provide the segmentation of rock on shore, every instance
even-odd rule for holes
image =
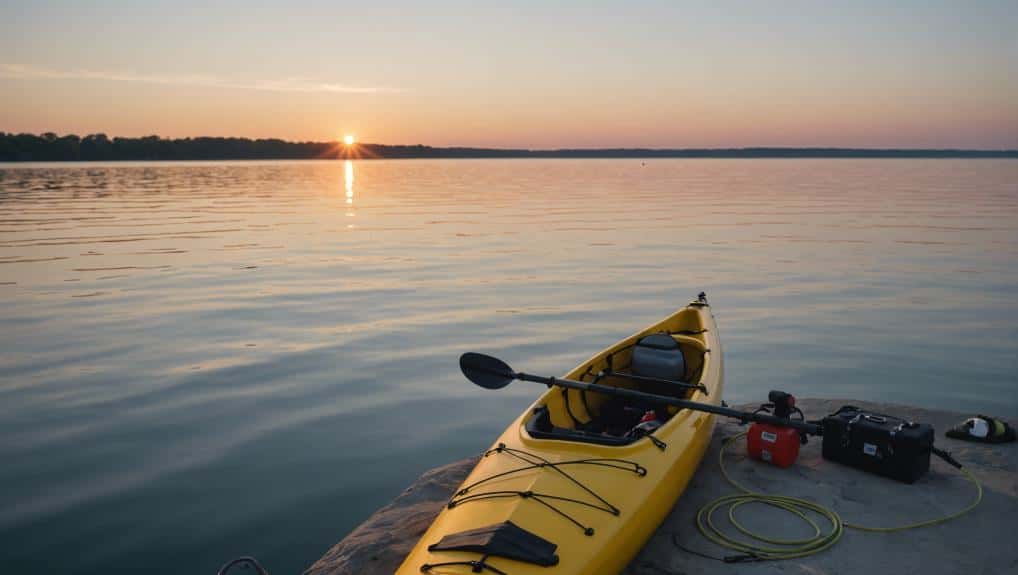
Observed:
[[[951,452],[982,482],[984,501],[975,510],[949,523],[896,533],[870,533],[848,529],[837,546],[817,555],[795,560],[733,565],[701,557],[681,549],[675,544],[719,558],[732,553],[712,545],[699,534],[693,520],[697,509],[706,502],[735,490],[721,476],[717,455],[722,440],[746,429],[735,421],[720,419],[709,450],[687,489],[658,530],[625,571],[626,575],[689,575],[717,573],[786,574],[841,574],[878,573],[940,575],[1018,572],[1018,549],[1014,531],[1018,514],[1018,444],[988,445],[946,439],[942,432],[970,415],[902,406],[853,401],[849,400],[799,400],[799,406],[813,419],[847,404],[932,424],[937,430],[937,445]],[[975,487],[951,467],[935,457],[929,474],[911,486],[822,460],[818,438],[803,447],[798,463],[786,471],[746,459],[743,441],[731,446],[724,462],[734,480],[754,490],[807,498],[835,510],[846,522],[872,526],[894,526],[939,516],[964,507],[975,497]],[[306,571],[306,575],[392,574],[476,462],[474,457],[430,470],[336,545]],[[747,527],[766,530],[778,537],[809,536],[795,518],[759,505],[746,508],[739,513]],[[996,414],[1016,424],[1018,414]]]

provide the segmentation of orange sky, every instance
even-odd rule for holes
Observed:
[[[816,2],[649,2],[643,3],[449,2],[370,5],[330,2],[274,4],[175,2],[42,2],[5,4],[0,10],[0,131],[180,136],[212,135],[329,140],[354,132],[362,142],[515,147],[663,147],[806,146],[1018,148],[1018,11],[1011,2],[901,2],[819,6]]]

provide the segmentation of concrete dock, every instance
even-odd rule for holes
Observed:
[[[874,533],[849,529],[835,546],[814,556],[784,561],[729,564],[692,554],[679,546],[718,558],[734,553],[714,546],[698,532],[693,522],[697,509],[710,500],[736,491],[721,475],[717,456],[722,440],[747,429],[732,420],[719,420],[707,455],[687,489],[653,537],[624,571],[625,575],[687,575],[723,573],[841,575],[879,573],[936,575],[1018,573],[1018,443],[990,445],[946,439],[942,432],[971,415],[897,405],[876,404],[849,400],[800,400],[798,404],[810,418],[818,418],[846,404],[931,424],[937,430],[936,445],[949,451],[975,475],[985,489],[982,503],[971,512],[948,523],[900,532]],[[848,523],[882,527],[911,523],[948,514],[966,506],[976,495],[976,487],[952,467],[934,457],[929,474],[910,486],[821,459],[818,437],[803,448],[796,464],[785,470],[745,458],[745,443],[736,441],[726,452],[725,464],[732,478],[754,491],[803,497],[834,510]],[[392,574],[476,462],[470,458],[427,471],[391,503],[383,507],[307,569],[306,575]],[[788,514],[758,504],[739,513],[745,525],[780,537],[809,536],[813,531]],[[988,413],[1016,424],[1018,414]]]

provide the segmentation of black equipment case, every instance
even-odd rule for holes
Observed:
[[[825,459],[845,464],[911,484],[928,471],[934,438],[934,430],[931,425],[915,423],[891,416],[864,411],[852,406],[845,406],[822,420],[823,437],[822,454]]]

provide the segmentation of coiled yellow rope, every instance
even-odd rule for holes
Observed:
[[[741,552],[744,556],[728,557],[725,561],[766,560],[777,560],[798,558],[818,553],[831,547],[839,541],[846,528],[869,532],[890,533],[943,523],[961,516],[975,508],[982,501],[983,489],[978,480],[965,468],[960,469],[963,475],[976,486],[977,494],[972,503],[957,512],[941,517],[893,527],[873,527],[844,522],[836,512],[821,505],[802,498],[782,495],[773,495],[752,491],[732,479],[725,468],[724,455],[726,448],[732,443],[745,436],[744,432],[724,440],[718,454],[720,468],[723,476],[739,493],[723,496],[707,503],[698,510],[696,520],[698,530],[709,540],[722,547]],[[735,515],[737,508],[750,503],[765,504],[788,512],[800,518],[813,528],[814,536],[800,539],[779,539],[756,533],[739,523]],[[713,513],[726,506],[729,522],[739,531],[753,541],[748,541],[726,534],[713,523]],[[810,512],[822,517],[830,528],[826,531],[810,516]]]

